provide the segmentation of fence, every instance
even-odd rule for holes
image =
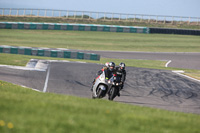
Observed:
[[[36,9],[8,8],[0,8],[0,16],[13,16],[32,17],[56,17],[70,19],[84,19],[96,21],[98,20],[103,21],[117,21],[136,22],[154,23],[171,24],[181,24],[196,25],[200,25],[200,21],[199,23],[200,18],[198,17],[194,17],[174,16],[170,16],[156,15],[136,14],[113,13],[105,12],[95,12],[83,11],[63,10],[43,9]]]

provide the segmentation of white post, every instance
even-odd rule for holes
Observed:
[[[173,25],[174,17],[174,16],[172,16],[172,23]]]
[[[156,16],[156,24],[158,21],[158,16]]]
[[[61,17],[61,11],[59,11],[59,17]]]
[[[69,11],[67,11],[66,17],[67,19],[69,15]]]
[[[104,15],[104,19],[105,21],[106,14],[105,12]]]
[[[52,17],[54,17],[54,10],[52,10]]]
[[[90,11],[89,19],[91,19],[92,13]]]
[[[148,24],[150,21],[150,17],[149,15]]]
[[[97,19],[98,21],[99,13],[97,13],[96,17],[96,21]]]
[[[121,13],[119,16],[119,22],[121,18]]]
[[[84,17],[84,12],[82,12],[82,20]]]
[[[136,17],[136,16],[135,14],[134,21],[135,23]]]
[[[142,22],[143,16],[142,14],[140,21],[141,22]]]
[[[44,17],[46,17],[46,8],[45,11]]]
[[[4,7],[2,11],[2,16],[4,16]]]
[[[126,17],[126,21],[128,21],[128,14]]]
[[[40,10],[38,8],[37,16],[39,16],[39,12]]]
[[[164,18],[164,25],[166,22],[166,15]]]
[[[19,9],[17,9],[16,17],[17,16],[19,15]]]
[[[188,24],[190,24],[190,20],[191,18],[189,16]]]
[[[23,17],[24,16],[25,16],[26,9],[24,9]]]
[[[112,16],[111,20],[113,20],[114,14],[112,12]]]
[[[11,16],[11,9],[10,7],[9,16]]]
[[[74,13],[74,20],[76,17],[76,10]]]
[[[33,16],[32,11],[34,10],[31,9],[30,17],[31,16]]]

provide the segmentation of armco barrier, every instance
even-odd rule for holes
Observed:
[[[177,29],[163,28],[148,28],[150,29],[150,33],[163,34],[174,34],[189,35],[200,35],[200,30],[193,30],[181,29]]]
[[[38,29],[43,30],[68,30],[85,31],[97,31],[112,32],[116,32],[133,33],[149,33],[149,28],[143,27],[124,26],[108,25],[101,25],[83,24],[76,24],[58,23],[39,23],[21,22],[0,22],[0,29],[30,29],[34,30]]]
[[[64,58],[66,58],[80,59],[91,60],[100,60],[100,55],[99,55],[92,53],[86,53],[73,51],[63,50],[57,50],[45,49],[37,48],[23,47],[19,47],[5,46],[1,46],[0,44],[0,53],[18,54],[28,55],[39,56],[53,57]]]

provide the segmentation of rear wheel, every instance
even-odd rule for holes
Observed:
[[[117,88],[116,87],[112,87],[110,90],[108,99],[112,101],[116,96],[117,94]]]

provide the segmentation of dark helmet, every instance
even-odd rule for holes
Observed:
[[[109,65],[109,70],[112,71],[113,71],[115,67],[115,63],[114,62],[110,62]],[[112,68],[111,69],[111,67],[112,67]]]
[[[122,61],[119,65],[120,69],[125,69],[125,63],[122,63]]]

